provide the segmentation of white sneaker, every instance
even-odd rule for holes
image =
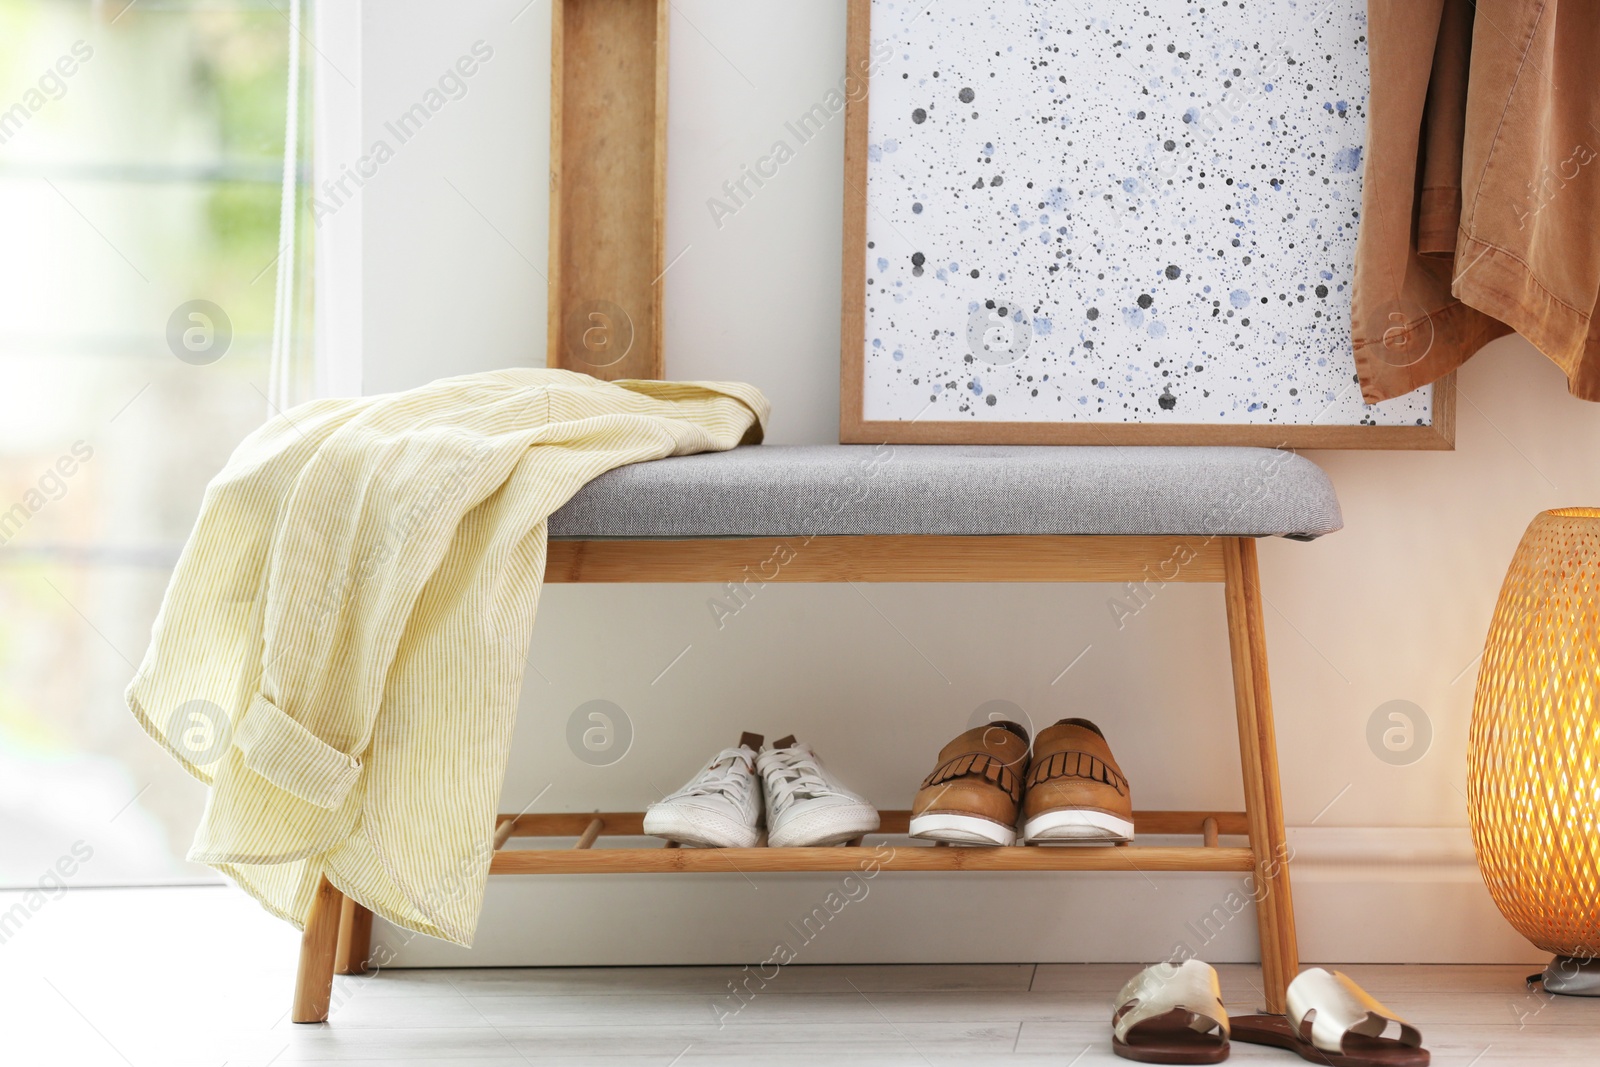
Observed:
[[[760,752],[756,764],[762,776],[766,801],[768,844],[773,847],[798,847],[836,845],[879,828],[878,811],[861,796],[845,788],[826,771],[810,748],[788,736]]]
[[[762,809],[755,769],[757,754],[753,746],[743,744],[722,751],[682,788],[647,808],[642,823],[646,834],[692,846],[749,848],[757,845]]]

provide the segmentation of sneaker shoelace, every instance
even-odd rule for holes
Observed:
[[[754,787],[754,754],[747,748],[730,748],[722,751],[687,785],[674,796],[681,798],[700,796],[725,796],[742,805],[748,800]]]
[[[762,769],[768,802],[774,815],[780,815],[796,802],[827,796],[845,795],[827,777],[813,753],[803,745],[770,750],[763,754]]]

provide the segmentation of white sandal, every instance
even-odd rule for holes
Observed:
[[[1333,1067],[1427,1067],[1431,1054],[1422,1047],[1420,1031],[1390,1011],[1343,973],[1314,968],[1304,971],[1290,983],[1287,993],[1288,1016],[1270,1015],[1241,1016],[1233,1020],[1233,1034],[1239,1041],[1289,1049],[1308,1061]],[[1399,1028],[1399,1038],[1383,1036],[1392,1023]]]
[[[1148,967],[1127,982],[1118,996],[1113,1017],[1113,1051],[1120,1057],[1142,1062],[1165,1064],[1215,1064],[1228,1058],[1230,1025],[1215,969],[1195,958],[1178,963],[1163,963]]]

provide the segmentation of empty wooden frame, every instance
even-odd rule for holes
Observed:
[[[669,0],[556,0],[553,11],[550,231],[547,365],[584,372],[605,379],[662,377],[662,276],[664,269],[667,39]]]

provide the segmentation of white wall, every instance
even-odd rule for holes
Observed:
[[[543,790],[542,810],[636,809],[674,786],[743,728],[810,739],[834,768],[883,807],[905,807],[939,746],[987,699],[1016,701],[1039,726],[1073,713],[1103,724],[1143,807],[1239,806],[1240,794],[1219,593],[1206,588],[1167,589],[1121,633],[1112,624],[1103,587],[768,587],[720,632],[707,607],[707,586],[550,588],[542,603],[502,810],[520,810]],[[1346,530],[1310,545],[1273,541],[1261,545],[1287,818],[1299,856],[1293,867],[1304,954],[1309,960],[1536,960],[1493,909],[1472,864],[1465,809],[1465,748],[1476,660],[1499,581],[1522,529],[1538,509],[1600,499],[1600,409],[1568,399],[1559,374],[1523,341],[1491,344],[1464,372],[1455,453],[1318,453],[1345,505]],[[452,4],[394,0],[364,5],[358,28],[320,45],[333,61],[361,71],[360,117],[366,144],[480,38],[495,49],[460,100],[450,103],[360,191],[362,385],[368,392],[409,387],[448,373],[543,362],[550,0],[485,0]],[[672,24],[668,257],[689,250],[667,276],[667,365],[672,378],[746,379],[774,400],[773,442],[836,440],[842,123],[812,144],[719,232],[704,202],[843,74],[844,1],[675,0]],[[1202,949],[1196,926],[1233,884],[1224,876],[1018,875],[883,877],[801,959],[1150,959],[1183,942]],[[660,962],[756,959],[834,883],[823,876],[493,879],[475,950],[411,942],[406,963]],[[620,704],[636,731],[628,756],[603,769],[580,763],[564,741],[567,716],[596,697]],[[1409,766],[1381,761],[1367,743],[1368,718],[1389,700],[1413,701],[1432,725],[1431,747]],[[1202,946],[1217,961],[1254,955],[1254,924],[1247,915]],[[1057,674],[1088,645],[1091,651],[1055,685]]]

